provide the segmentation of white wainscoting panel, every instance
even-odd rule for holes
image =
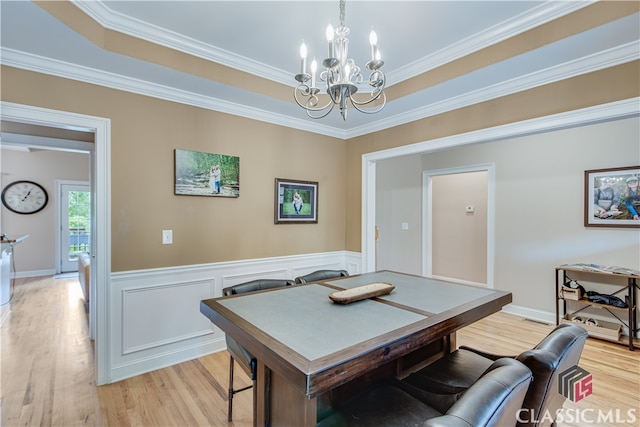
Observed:
[[[361,267],[361,254],[353,252],[340,251],[334,252],[248,260],[112,273],[109,306],[109,337],[110,373],[108,382],[114,382],[226,349],[224,333],[200,313],[200,300],[222,296],[222,288],[257,279],[291,279],[321,269],[345,269],[351,274],[359,274]]]
[[[122,289],[123,325],[129,325],[123,329],[122,338],[123,355],[152,348],[204,335],[211,333],[211,323],[196,310],[201,300],[209,298],[214,292],[213,279],[193,282],[175,283],[170,285],[154,286],[132,289]],[[153,301],[153,309],[148,309],[148,301]]]

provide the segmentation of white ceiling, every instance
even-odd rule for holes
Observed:
[[[74,1],[77,7],[107,28],[189,53],[287,85],[291,102],[238,88],[200,77],[102,49],[68,27],[33,2],[1,0],[1,64],[79,80],[343,138],[361,135],[482,101],[640,58],[640,17],[636,14],[581,33],[389,102],[383,111],[372,116],[351,110],[345,122],[336,110],[322,120],[309,119],[293,101],[294,75],[300,71],[299,46],[304,39],[311,56],[323,59],[326,51],[324,32],[327,23],[337,26],[339,19],[338,1]],[[389,86],[393,85],[589,5],[588,1],[368,1],[348,0],[346,6],[346,23],[350,28],[350,56],[363,68],[369,56],[368,33],[372,28],[377,32]]]

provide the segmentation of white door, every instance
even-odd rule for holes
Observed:
[[[78,254],[84,252],[91,252],[91,199],[90,186],[88,182],[60,182],[60,211],[59,216],[60,220],[59,229],[59,260],[58,264],[60,273],[77,271],[77,266]]]

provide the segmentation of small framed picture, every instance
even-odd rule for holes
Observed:
[[[640,227],[640,190],[639,186],[640,166],[592,170],[585,171],[584,222],[584,227]]]
[[[239,197],[240,186],[239,179],[240,170],[239,157],[219,154],[201,152],[181,149],[175,149],[174,156],[175,161],[174,170],[175,174],[174,191],[176,195],[204,196],[213,197],[228,197],[235,198]]]
[[[318,182],[294,180],[275,178],[275,209],[274,224],[297,223],[318,223]]]

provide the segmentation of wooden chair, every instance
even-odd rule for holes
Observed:
[[[250,353],[226,333],[225,337],[228,351],[230,355],[229,383],[228,394],[228,421],[232,422],[232,416],[233,398],[235,394],[253,388],[253,415],[255,424],[256,404],[256,386],[255,388],[257,362],[254,356]],[[254,292],[262,290],[270,289],[294,285],[294,281],[290,280],[264,279],[260,279],[224,288],[222,292],[224,296]],[[234,371],[234,363],[237,362],[250,377],[253,384],[239,389],[233,389]]]
[[[303,276],[295,277],[295,284],[301,284],[329,279],[350,276],[346,270],[318,270]]]

